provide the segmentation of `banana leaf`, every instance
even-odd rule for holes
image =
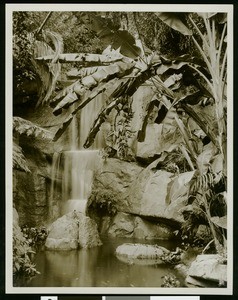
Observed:
[[[216,216],[215,217],[211,217],[211,221],[216,225],[222,228],[227,229],[227,216],[220,217]]]
[[[53,99],[52,103],[56,103],[57,100],[62,99],[57,105],[53,111],[54,115],[59,115],[62,111],[63,108],[67,108],[75,102],[81,100],[82,96],[87,92],[85,91],[91,90],[97,86],[102,82],[113,80],[115,78],[121,77],[131,71],[135,63],[128,64],[128,63],[119,62],[113,64],[109,66],[105,66],[99,69],[91,75],[85,77],[80,81],[78,81],[74,84],[63,90],[61,95],[57,95],[55,99]],[[63,95],[63,100],[62,98]]]
[[[86,13],[82,16],[82,20],[87,27],[96,32],[102,42],[106,45],[111,45],[114,50],[120,48],[120,53],[126,56],[134,59],[141,55],[141,49],[137,46],[134,38],[128,31],[124,30],[116,30],[108,25],[105,20],[105,19],[92,13]]]
[[[82,64],[83,65],[87,65],[91,66],[95,65],[110,64],[114,62],[121,61],[125,60],[125,59],[122,55],[114,54],[103,54],[83,53],[63,53],[58,55],[57,60],[58,62],[62,63],[77,62]],[[38,61],[44,61],[48,62],[53,60],[55,56],[56,55],[49,55],[41,56],[34,58]],[[129,62],[133,60],[128,61]]]
[[[192,35],[192,31],[184,24],[181,17],[181,13],[171,12],[156,12],[155,14],[159,17],[161,21],[162,21],[170,27],[177,31],[178,31],[184,35]]]

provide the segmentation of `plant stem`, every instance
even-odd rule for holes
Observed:
[[[53,11],[49,12],[41,25],[38,30],[37,29],[36,35],[39,35],[45,25],[47,21],[50,17],[53,12],[51,12]]]

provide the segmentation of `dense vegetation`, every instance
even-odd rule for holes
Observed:
[[[226,14],[182,14],[153,12],[149,13],[106,13],[54,12],[50,15],[40,12],[14,12],[14,65],[14,94],[15,116],[18,112],[18,107],[26,103],[37,108],[41,105],[51,105],[56,116],[72,108],[66,119],[54,136],[55,142],[62,136],[78,112],[101,93],[105,94],[105,105],[96,118],[83,147],[90,147],[104,122],[115,112],[117,116],[114,120],[112,138],[105,151],[105,155],[127,160],[136,160],[130,149],[129,141],[131,137],[130,122],[133,116],[132,106],[133,96],[138,89],[144,86],[151,87],[151,92],[146,101],[142,127],[135,135],[139,142],[144,141],[146,128],[153,110],[157,107],[156,123],[163,124],[163,137],[164,148],[157,161],[157,166],[179,173],[192,170],[194,175],[191,181],[188,202],[183,211],[185,222],[182,233],[192,239],[199,224],[208,224],[211,231],[210,246],[213,242],[216,250],[225,260],[226,252],[226,140],[227,133],[226,122],[227,96],[226,98],[227,58],[226,31],[227,33]],[[64,89],[60,84],[62,77],[70,80]],[[23,165],[22,161],[17,164]]]

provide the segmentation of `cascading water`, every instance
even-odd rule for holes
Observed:
[[[75,117],[70,128],[69,150],[61,153],[57,153],[53,155],[52,174],[51,203],[56,203],[55,199],[56,195],[55,188],[57,182],[60,177],[62,184],[61,188],[62,194],[62,199],[60,213],[62,215],[74,210],[75,210],[85,213],[86,203],[91,191],[91,188],[94,170],[98,161],[98,157],[99,149],[103,147],[103,141],[102,136],[99,131],[94,143],[88,150],[82,148],[94,120],[98,114],[102,107],[103,99],[103,95],[95,99],[82,109],[79,118]],[[57,209],[51,209],[50,219],[55,219],[55,215],[57,214]]]

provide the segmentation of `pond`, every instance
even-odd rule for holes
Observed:
[[[150,265],[128,264],[121,261],[115,256],[115,251],[118,246],[124,243],[138,243],[157,244],[173,251],[176,247],[175,242],[171,241],[149,241],[124,238],[108,239],[103,238],[103,246],[89,249],[85,249],[66,251],[41,251],[36,254],[35,261],[37,270],[41,273],[28,280],[22,279],[15,282],[15,286],[36,287],[161,287],[163,280],[162,276],[169,274],[175,275],[179,280],[182,286],[184,279],[170,266],[164,264],[154,265]]]

